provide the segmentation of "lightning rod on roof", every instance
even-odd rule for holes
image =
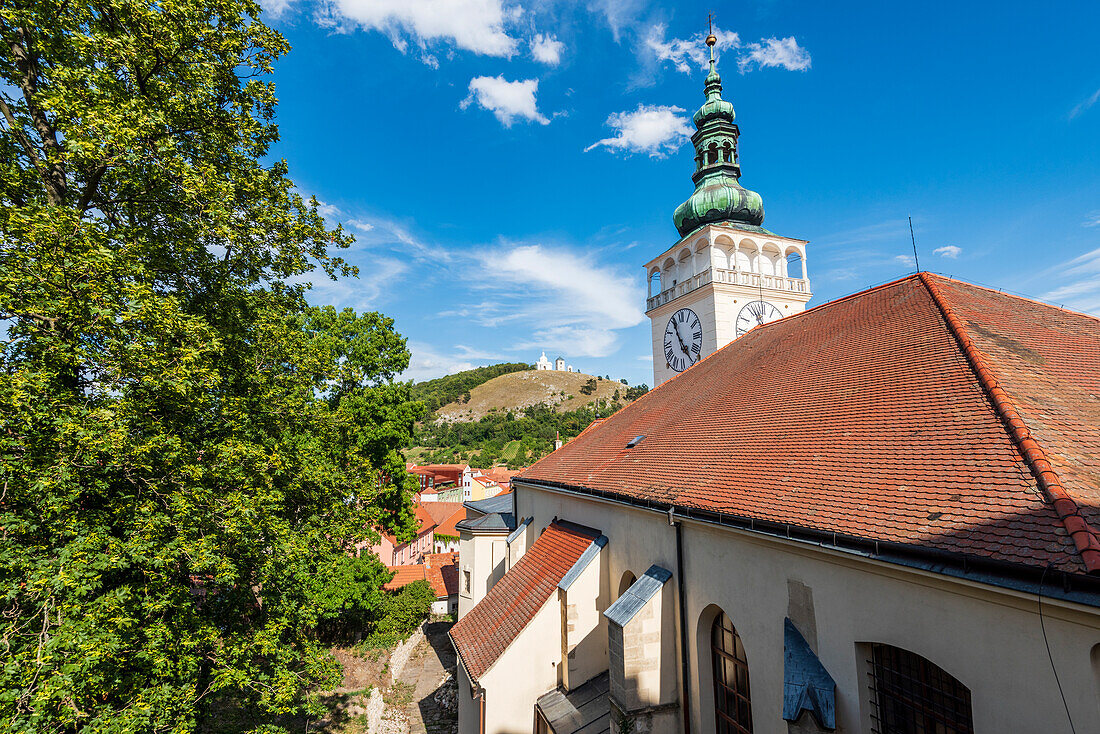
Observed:
[[[920,272],[919,261],[917,253],[917,248],[915,242],[915,237],[911,217],[910,215],[908,218],[914,255],[914,261],[916,269],[918,273]]]

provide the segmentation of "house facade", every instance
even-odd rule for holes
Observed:
[[[416,505],[414,509],[418,526],[417,536],[411,541],[402,542],[388,533],[379,530],[379,539],[377,543],[363,542],[356,547],[359,552],[367,549],[379,558],[385,566],[398,566],[421,563],[425,555],[434,552],[433,543],[435,522],[422,506]]]

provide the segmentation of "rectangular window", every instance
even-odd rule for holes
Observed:
[[[463,571],[464,587],[464,592],[467,594],[471,593],[471,573],[468,569]]]

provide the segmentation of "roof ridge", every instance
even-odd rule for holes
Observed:
[[[932,298],[1010,437],[1033,474],[1047,502],[1051,504],[1074,543],[1088,574],[1100,574],[1100,537],[1081,514],[1077,503],[1065,488],[1041,446],[1034,437],[1011,397],[1000,385],[987,358],[971,339],[964,325],[940,291],[933,277],[940,277],[921,272],[918,277]]]
[[[980,289],[984,291],[1006,297],[1024,301],[1070,314],[1087,318],[1096,321],[1100,321],[1100,316],[1070,308],[1037,298],[988,286],[963,280],[941,273],[929,272],[928,274],[940,279],[972,288]]]

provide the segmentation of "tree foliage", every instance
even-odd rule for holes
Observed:
[[[341,608],[369,609],[378,570],[338,559],[375,524],[408,534],[407,478],[399,454],[421,409],[393,377],[408,365],[408,349],[384,316],[308,308],[304,296],[310,271],[329,277],[353,272],[329,251],[351,242],[341,229],[328,230],[313,201],[297,195],[282,161],[264,162],[276,137],[274,88],[267,77],[287,42],[257,20],[260,7],[249,0],[102,0],[91,2],[15,1],[0,3],[0,316],[7,337],[0,345],[0,600],[3,609],[0,719],[6,732],[186,732],[202,728],[225,699],[259,718],[306,707],[310,691],[336,683],[338,668],[317,641],[317,631]],[[359,589],[342,597],[324,586],[330,579]]]

